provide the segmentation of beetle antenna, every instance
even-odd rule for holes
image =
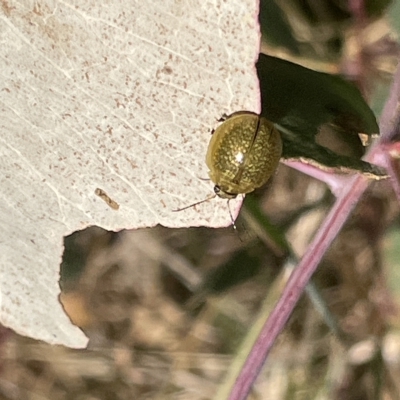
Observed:
[[[213,199],[218,195],[216,194],[214,194],[202,200],[189,205],[181,208],[172,210],[172,212],[179,212],[190,208],[203,203],[209,201]],[[228,199],[227,203],[228,205],[228,209],[229,213],[233,228],[237,231],[237,227],[234,220],[230,206],[230,200],[232,200],[233,199]]]
[[[236,227],[235,221],[232,214],[230,206],[230,200],[232,199],[228,199],[227,203],[228,205],[229,214],[231,219],[232,225],[235,230],[237,230],[237,225]]]
[[[202,200],[189,205],[182,208],[176,209],[171,211],[176,212],[177,212],[185,210],[195,206],[211,200],[212,198],[213,200],[216,196],[216,194],[214,194]]]

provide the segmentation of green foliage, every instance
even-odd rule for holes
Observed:
[[[290,159],[297,159],[326,168],[333,168],[340,171],[345,170],[356,170],[374,176],[384,176],[385,172],[379,168],[357,158],[338,154],[317,142],[317,135],[323,127],[328,125],[343,133],[347,132],[347,143],[352,149],[354,154],[359,154],[361,143],[358,133],[370,135],[378,133],[379,129],[375,116],[355,86],[340,77],[311,70],[296,64],[260,53],[257,68],[260,84],[262,107],[261,115],[275,123],[282,134],[283,144],[283,158]],[[337,136],[331,141],[341,139]]]

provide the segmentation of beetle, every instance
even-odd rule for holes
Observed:
[[[180,211],[207,201],[217,196],[228,200],[236,198],[240,194],[247,194],[264,185],[269,179],[277,168],[282,152],[282,142],[280,134],[272,122],[256,113],[248,111],[238,111],[221,119],[222,124],[213,131],[206,155],[206,163],[209,169],[209,176],[214,185],[214,194],[206,199],[174,211]]]
[[[277,168],[282,152],[282,142],[279,132],[271,122],[255,113],[247,111],[240,111],[225,117],[224,121],[214,132],[210,141],[206,157],[206,163],[209,169],[209,177],[215,183],[214,190],[215,194],[222,198],[233,199],[239,194],[247,194],[264,185],[269,179]]]

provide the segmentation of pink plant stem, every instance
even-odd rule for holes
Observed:
[[[359,174],[345,183],[335,203],[316,234],[299,264],[292,273],[280,298],[263,327],[259,336],[248,356],[229,396],[228,400],[245,400],[264,363],[277,337],[284,327],[312,275],[315,271],[326,251],[340,230],[371,181]],[[398,67],[390,94],[381,117],[380,125],[381,135],[379,139],[372,147],[367,155],[366,160],[372,162],[379,160],[386,159],[386,165],[390,162],[388,149],[399,133],[400,121],[400,107],[399,103],[400,87],[400,69]],[[391,174],[392,183],[399,188],[398,177]],[[389,173],[393,171],[389,167]]]
[[[391,159],[390,155],[388,155],[387,158],[387,170],[390,176],[391,181],[394,191],[399,202],[400,204],[400,183],[398,179],[398,171],[396,171],[396,159]]]
[[[276,338],[285,325],[310,278],[315,271],[321,259],[343,225],[363,192],[364,192],[368,185],[368,180],[364,177],[360,175],[353,179],[346,188],[348,189],[337,200],[308,248],[306,253],[297,267],[294,269],[278,302],[271,313],[246,361],[230,395],[229,400],[242,400],[246,398],[256,377],[259,373],[272,346]]]
[[[364,0],[349,0],[348,6],[350,10],[355,18],[359,23],[365,23],[366,16],[365,5],[365,4]]]

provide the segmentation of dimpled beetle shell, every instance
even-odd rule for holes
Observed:
[[[209,169],[209,176],[215,185],[214,190],[217,195],[222,198],[234,198],[239,194],[249,193],[265,184],[277,168],[282,152],[282,141],[279,133],[271,122],[255,113],[244,111],[231,114],[214,132],[209,144],[206,159],[206,163]]]

